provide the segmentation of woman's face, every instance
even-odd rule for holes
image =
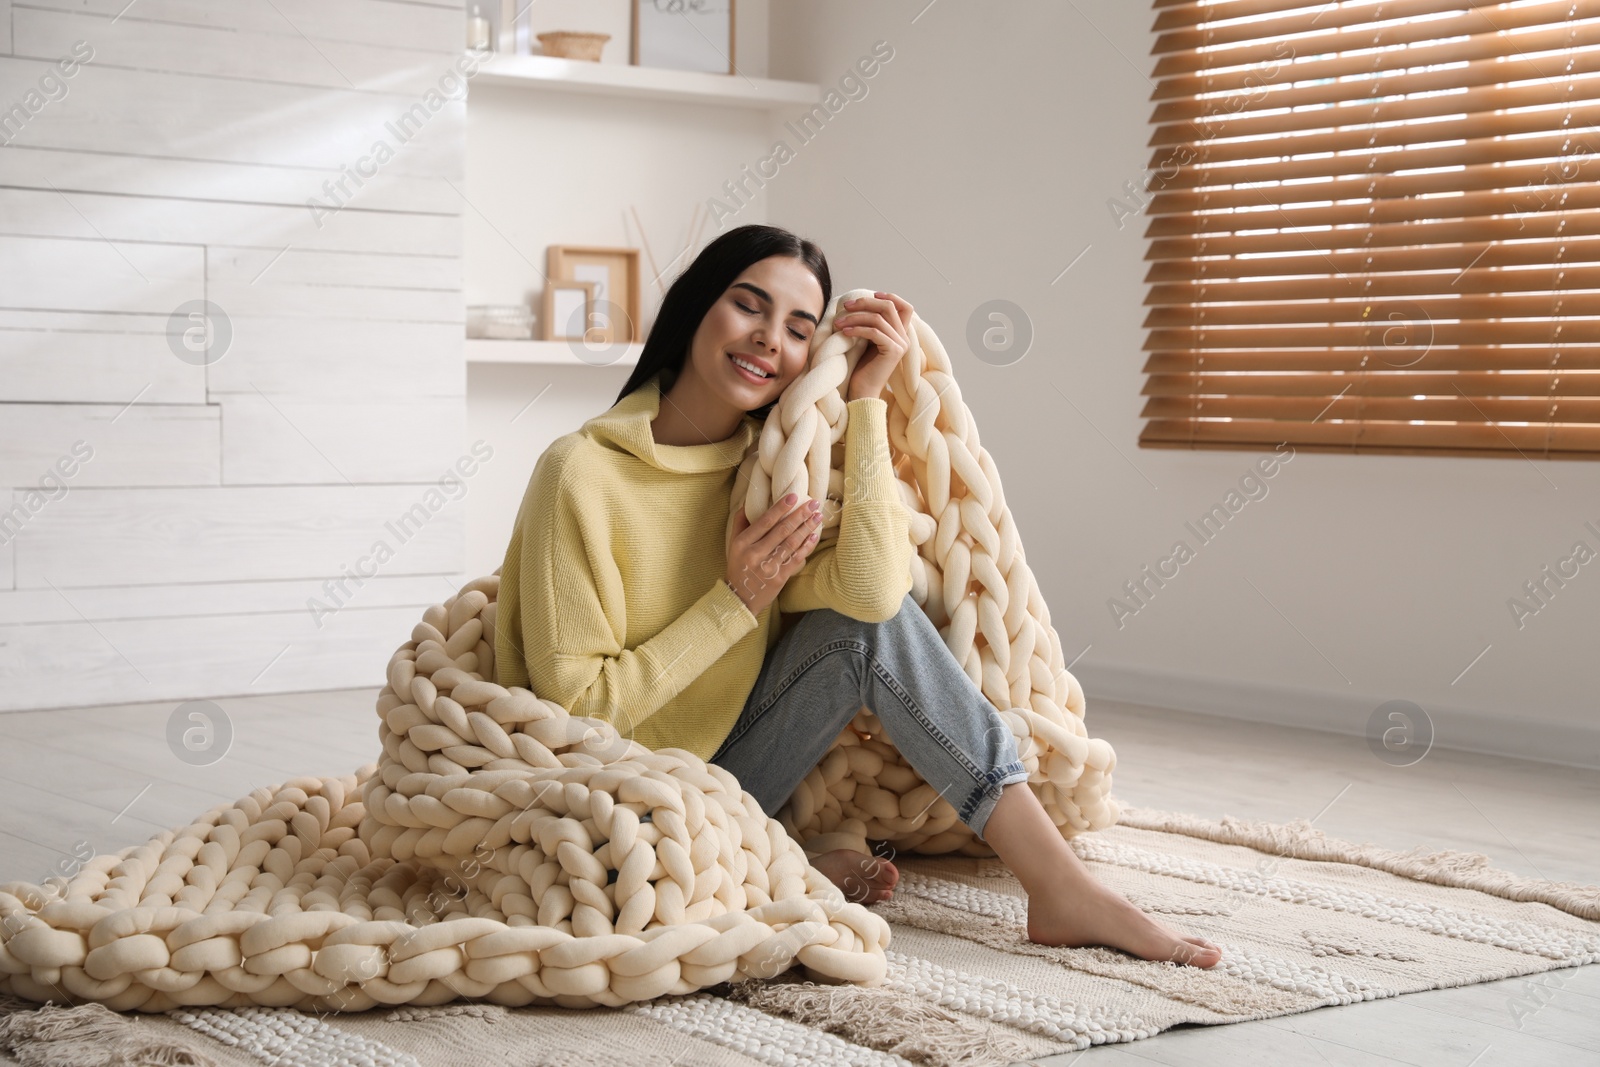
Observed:
[[[689,357],[696,373],[719,398],[742,411],[753,411],[777,399],[804,369],[812,337],[825,310],[821,285],[817,279],[797,258],[777,255],[756,262],[743,271],[707,311],[694,336]],[[763,368],[771,377],[756,377],[734,363],[733,356]]]

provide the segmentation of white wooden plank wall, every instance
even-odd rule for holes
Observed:
[[[465,90],[450,81],[464,36],[462,1],[228,0],[0,0],[0,414],[0,711],[375,685],[423,608],[448,596],[463,579],[464,486],[442,480],[466,450],[461,268]],[[233,333],[227,353],[207,367],[180,360],[169,343],[169,316],[199,298],[220,307]],[[382,139],[394,155],[338,195],[324,191]],[[307,201],[346,204],[318,222]],[[362,564],[382,541],[392,558]],[[88,56],[65,78],[56,62]],[[422,119],[415,131],[398,129],[408,111]],[[318,619],[307,599],[336,610]]]

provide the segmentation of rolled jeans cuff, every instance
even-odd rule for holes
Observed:
[[[1019,759],[987,771],[983,781],[974,788],[958,812],[959,818],[981,839],[985,840],[983,832],[988,820],[1000,798],[1005,785],[1020,782],[1025,783],[1030,775]]]

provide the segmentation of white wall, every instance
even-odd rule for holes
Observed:
[[[1258,453],[1140,449],[1145,239],[1142,215],[1119,229],[1106,202],[1143,178],[1149,132],[1150,5],[1098,2],[977,5],[917,0],[869,5],[827,0],[772,5],[772,76],[834,83],[881,38],[895,56],[768,187],[771,220],[820,241],[830,257],[837,290],[864,285],[902,293],[944,339],[986,447],[993,455],[1065,650],[1090,698],[1110,697],[1361,734],[1378,705],[1403,698],[1427,711],[1440,745],[1600,765],[1595,638],[1600,628],[1600,562],[1585,567],[1519,630],[1506,602],[1581,540],[1599,550],[1600,463],[1300,453],[1133,617],[1119,629],[1106,603],[1187,535],[1185,527],[1233,489]],[[1005,367],[980,362],[962,340],[975,308],[996,297],[1021,305],[1037,332],[1026,357]]]
[[[464,89],[450,78],[464,38],[461,2],[195,3],[176,0],[38,0],[25,6],[0,2],[0,110],[13,110],[0,155],[0,524],[0,710],[371,685],[424,606],[444,598],[462,579],[463,509],[435,484],[463,453],[464,386],[461,245]],[[205,299],[221,310],[233,340],[209,366],[182,361],[171,346],[186,324],[168,319],[188,302]],[[394,153],[346,196],[322,189],[382,140]],[[325,594],[322,583],[357,565],[382,541],[394,552],[371,579]],[[419,527],[403,536],[387,524],[418,504]],[[419,103],[420,129],[390,127]],[[85,60],[62,77],[55,61],[75,54]],[[335,612],[318,619],[306,602],[314,596]],[[307,200],[343,207],[318,219]]]

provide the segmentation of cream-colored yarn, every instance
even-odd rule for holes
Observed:
[[[877,986],[885,980],[889,927],[877,913],[845,900],[806,855],[883,840],[907,851],[993,856],[895,750],[866,706],[773,819],[729,773],[682,749],[651,750],[527,690],[496,685],[493,656],[499,570],[429,609],[390,661],[378,706],[381,757],[342,778],[299,777],[220,806],[141,845],[94,857],[69,878],[0,884],[0,988],[32,1001],[95,1001],[117,1010],[159,1012],[185,1006],[287,1006],[325,1012],[479,999],[507,1005],[614,1006],[801,967],[809,979]],[[912,345],[891,382],[889,444],[918,549],[911,590],[956,657],[1015,734],[1034,789],[1064,836],[1112,824],[1119,813],[1109,793],[1112,749],[1084,732],[1082,691],[1069,672],[1004,499],[936,335],[916,317]],[[737,478],[734,502],[754,518],[787,491],[830,499],[824,529],[836,528],[842,499],[843,386],[866,344],[832,333],[839,302],[869,289],[839,295],[816,338],[809,371],[785,392]]]
[[[917,551],[912,564],[912,598],[924,609],[955,657],[1016,736],[1030,784],[1064,837],[1115,824],[1119,808],[1109,789],[1116,756],[1108,743],[1087,736],[1083,690],[1065,666],[1060,641],[1022,548],[993,460],[982,446],[942,343],[921,316],[913,313],[909,347],[890,379],[887,395],[889,449]],[[887,739],[877,718],[866,705],[776,816],[811,854],[839,846],[865,850],[865,840],[889,841],[903,851],[991,856],[995,853],[958,819],[956,808],[916,773]],[[752,522],[787,493],[824,500],[823,538],[836,529],[845,493],[843,470],[847,409],[843,391],[869,341],[833,330],[841,303],[874,291],[856,289],[836,295],[813,338],[807,370],[778,399],[736,479],[727,537],[731,544],[733,516],[741,506]]]
[[[741,979],[772,977],[797,964],[813,980],[878,985],[884,980],[890,929],[877,914],[845,898],[729,773],[682,749],[649,750],[596,719],[570,716],[560,705],[491,682],[497,572],[429,610],[391,660],[379,700],[381,759],[344,778],[301,777],[215,808],[190,825],[111,855],[96,856],[70,878],[0,884],[0,987],[32,1001],[98,1001],[117,1010],[166,1011],[179,1006],[261,1004],[323,1011],[480,998],[507,1005],[614,1006]]]

